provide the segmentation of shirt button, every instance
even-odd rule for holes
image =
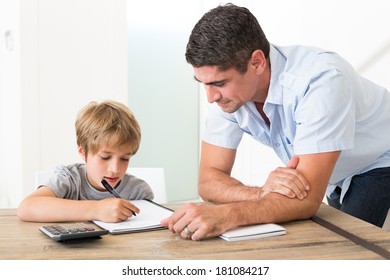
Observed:
[[[275,146],[277,148],[281,145],[278,143],[276,143]]]

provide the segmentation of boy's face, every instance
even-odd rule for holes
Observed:
[[[100,181],[104,178],[112,187],[115,187],[122,179],[125,174],[128,167],[129,162],[131,155],[131,144],[126,144],[121,146],[115,146],[107,145],[100,147],[98,151],[94,154],[90,152],[86,155],[81,147],[79,145],[79,153],[82,157],[86,163],[87,177],[88,181],[95,189],[100,190],[105,190]]]

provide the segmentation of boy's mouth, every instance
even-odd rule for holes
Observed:
[[[113,188],[118,181],[119,181],[119,178],[117,177],[104,177],[105,181],[106,180]]]

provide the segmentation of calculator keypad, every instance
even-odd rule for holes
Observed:
[[[40,230],[51,238],[57,241],[73,239],[84,238],[89,237],[100,236],[108,233],[108,231],[100,228],[92,224],[82,223],[69,223],[67,224],[56,224],[41,226]]]

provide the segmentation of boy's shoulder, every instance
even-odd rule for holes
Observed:
[[[122,180],[125,184],[128,184],[133,186],[136,185],[145,185],[143,184],[149,185],[144,180],[128,172],[126,172]]]
[[[83,163],[72,163],[74,164],[63,165],[59,165],[55,168],[53,176],[54,177],[56,181],[62,181],[66,182],[68,181],[79,182],[84,181],[83,177],[86,177],[86,165]]]
[[[81,174],[85,173],[86,167],[85,163],[72,163],[74,164],[63,165],[59,165],[55,168],[55,172],[58,173],[76,173]]]
[[[129,173],[126,173],[123,178],[122,180],[121,189],[126,193],[130,200],[131,199],[152,199],[154,198],[153,191],[148,183],[144,180]]]

